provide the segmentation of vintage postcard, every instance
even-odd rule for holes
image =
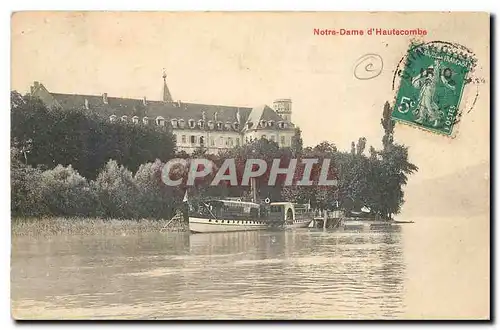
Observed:
[[[11,314],[15,320],[146,320],[262,320],[326,319],[331,320],[490,320],[490,14],[476,12],[20,12],[12,14],[11,123]]]

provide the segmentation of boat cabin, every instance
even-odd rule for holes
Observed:
[[[311,212],[309,204],[300,204],[288,202],[275,202],[270,204],[270,212],[269,217],[274,220],[279,220],[287,222],[291,222],[305,218],[311,217]]]
[[[194,215],[213,219],[256,220],[264,218],[265,215],[260,205],[256,203],[231,200],[208,200],[199,203],[197,210],[195,210]]]

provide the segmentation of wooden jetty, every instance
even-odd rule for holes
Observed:
[[[311,227],[316,228],[330,229],[335,228],[354,229],[358,230],[367,229],[379,229],[389,227],[396,224],[409,223],[413,223],[413,221],[408,221],[382,220],[378,217],[346,217],[343,211],[338,210],[336,211],[319,211],[314,218]]]
[[[312,227],[317,228],[324,228],[322,229],[331,228],[338,228],[342,226],[344,215],[342,211],[338,210],[336,211],[330,211],[332,212],[326,211],[320,211],[318,215],[313,218],[313,222]]]

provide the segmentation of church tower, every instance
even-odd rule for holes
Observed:
[[[291,99],[278,99],[273,102],[273,108],[278,115],[284,120],[289,122],[293,121],[291,120],[292,110],[292,103]]]
[[[167,76],[165,71],[163,71],[163,76],[162,76],[164,81],[163,88],[163,101],[166,102],[173,102],[173,100],[170,92],[168,88],[166,80]]]

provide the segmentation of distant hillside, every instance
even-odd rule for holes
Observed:
[[[481,214],[489,213],[490,197],[489,187],[490,183],[490,172],[489,163],[482,163],[466,168],[460,172],[432,179],[428,179],[415,183],[410,182],[405,189],[405,198],[406,202],[403,206],[401,215],[406,216],[421,216],[425,215],[434,216],[471,216]]]

